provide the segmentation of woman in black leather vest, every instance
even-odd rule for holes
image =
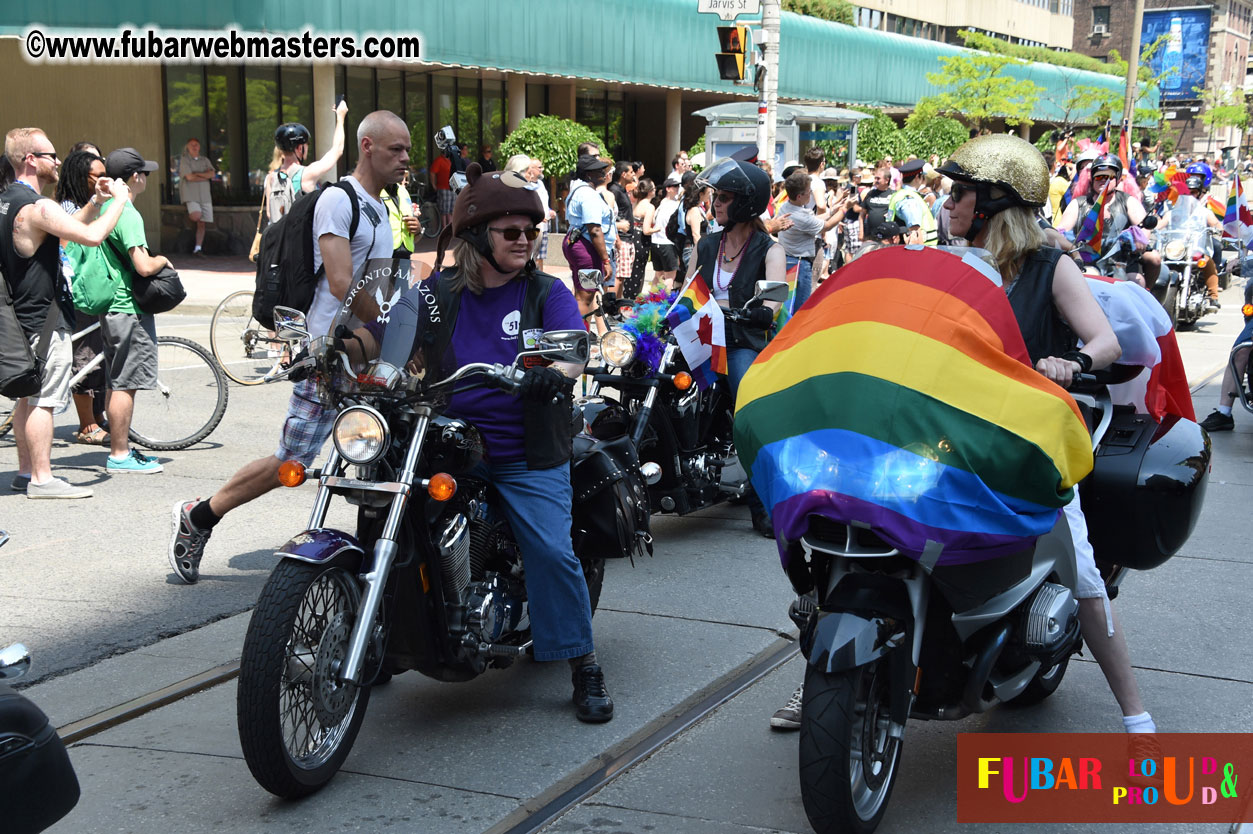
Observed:
[[[940,170],[955,182],[948,203],[951,232],[992,253],[1035,369],[1056,383],[1068,388],[1076,373],[1107,366],[1118,359],[1122,352],[1112,329],[1074,262],[1046,246],[1046,239],[1035,219],[1035,212],[1048,198],[1048,169],[1038,150],[1024,140],[1008,135],[990,135],[971,140],[956,151]],[[1064,509],[1072,533],[1079,579],[1076,595],[1084,642],[1091,648],[1121,708],[1133,756],[1160,755],[1160,748],[1150,734],[1156,729],[1141,700],[1122,631],[1116,625],[1103,582],[1097,570],[1076,488],[1075,499]],[[1076,350],[1076,337],[1083,340],[1082,350]]]
[[[783,281],[786,275],[786,256],[782,246],[775,242],[766,231],[760,217],[770,200],[771,180],[758,166],[727,158],[717,163],[701,175],[701,180],[714,190],[713,210],[721,231],[701,236],[696,248],[696,257],[689,263],[687,279],[699,272],[711,294],[722,307],[737,311],[750,301],[757,281],[765,279]],[[759,305],[742,320],[724,319],[728,370],[727,379],[734,398],[741,379],[766,343],[768,333],[773,324],[775,310]],[[754,528],[767,537],[774,537],[768,512],[751,490],[748,497]]]

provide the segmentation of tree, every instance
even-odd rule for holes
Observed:
[[[845,0],[783,0],[782,10],[843,24],[850,25],[854,23],[853,5]]]
[[[967,128],[959,121],[948,117],[916,112],[908,118],[902,134],[908,154],[926,160],[933,154],[938,154],[942,160],[967,141],[969,133]]]
[[[924,97],[919,103],[943,115],[962,116],[976,131],[987,127],[993,119],[1002,118],[1007,125],[1031,124],[1031,111],[1044,89],[1030,80],[1013,78],[1001,72],[1016,59],[1003,55],[974,53],[938,57],[943,69],[937,73],[928,73],[926,80],[943,91],[933,96]]]
[[[959,30],[958,34],[966,47],[984,52],[1004,55],[1028,61],[1046,63],[1103,74],[1118,75],[1117,68],[1098,59],[1077,53],[1056,51],[1045,47],[1012,44],[1005,40],[971,30]],[[1121,75],[1125,77],[1126,69],[1124,65]]]
[[[695,158],[699,154],[703,154],[706,149],[705,135],[701,135],[689,149],[688,152],[689,159]],[[693,165],[693,170],[699,171],[710,164],[711,160],[705,159],[706,164],[702,166]]]
[[[1198,87],[1192,88],[1204,102],[1205,111],[1200,118],[1210,131],[1207,145],[1207,156],[1212,148],[1215,130],[1228,127],[1235,127],[1242,130],[1248,126],[1250,117],[1247,106],[1241,93],[1235,90],[1228,84],[1213,90],[1208,90]]]
[[[522,153],[541,160],[547,173],[552,176],[563,176],[574,171],[577,161],[577,147],[585,141],[601,146],[602,142],[588,127],[573,121],[552,115],[539,115],[523,119],[515,130],[508,135],[498,150],[499,158],[505,159],[514,154]]]
[[[855,107],[851,109],[871,114],[872,118],[859,122],[857,129],[857,153],[860,158],[870,164],[889,155],[898,160],[904,157],[906,152],[906,144],[900,130],[894,121],[880,110],[870,107]]]

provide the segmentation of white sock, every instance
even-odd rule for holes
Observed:
[[[200,245],[196,245],[194,248],[193,253],[195,253],[200,252],[202,247]]]
[[[1226,416],[1231,416],[1233,410],[1231,406],[1220,406],[1222,405],[1216,407],[1216,411]]]
[[[1125,728],[1128,733],[1153,733],[1157,732],[1155,724],[1152,719],[1150,714],[1146,711],[1137,715],[1129,716],[1123,716],[1122,720]]]

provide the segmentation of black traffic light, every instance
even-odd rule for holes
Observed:
[[[750,28],[743,25],[717,26],[720,48],[720,52],[716,55],[720,78],[727,80],[744,80],[746,71],[746,59],[751,67],[752,37]]]

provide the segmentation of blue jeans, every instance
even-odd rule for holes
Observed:
[[[570,534],[573,495],[568,464],[541,470],[528,470],[525,461],[497,463],[480,463],[471,474],[493,483],[501,499],[498,510],[503,512],[523,556],[528,604],[536,661],[548,661],[580,657],[594,651],[589,596],[581,564],[573,552]]]
[[[794,315],[806,301],[812,292],[812,259],[801,259],[789,255],[786,259],[786,263],[789,270],[795,265],[799,264],[796,287],[793,302],[790,310],[788,311],[789,315]]]
[[[733,400],[737,399],[739,384],[749,367],[760,353],[750,348],[735,347],[727,349],[727,359],[728,369],[727,380],[731,390]],[[751,486],[746,496],[746,503],[754,515],[765,511],[764,506]]]

